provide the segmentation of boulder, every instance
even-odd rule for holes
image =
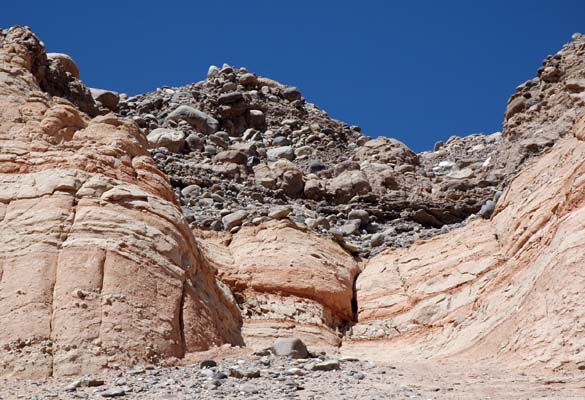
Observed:
[[[218,99],[218,103],[221,105],[228,105],[242,102],[244,99],[243,94],[240,92],[231,92],[221,95]]]
[[[365,195],[370,193],[371,188],[368,179],[363,171],[350,170],[342,173],[328,182],[327,189],[327,193],[338,203],[346,203],[354,197],[360,195]]]
[[[295,153],[296,157],[301,157],[308,156],[312,155],[314,151],[313,147],[309,146],[302,146],[295,149]]]
[[[226,150],[221,152],[214,156],[214,161],[224,163],[232,163],[241,165],[245,165],[247,161],[248,157],[244,152],[237,150]]]
[[[348,219],[351,220],[359,220],[363,226],[368,223],[369,215],[367,211],[359,209],[352,209],[348,214]]]
[[[246,73],[239,77],[239,83],[244,86],[256,86],[258,83],[258,79],[255,74],[250,73]]]
[[[287,88],[283,90],[282,94],[285,99],[291,101],[300,100],[301,98],[301,93],[298,88],[294,87],[287,87]]]
[[[358,219],[354,219],[356,220],[350,220],[340,227],[335,230],[340,233],[344,236],[349,236],[358,233],[361,225],[361,221]]]
[[[553,83],[558,82],[560,79],[562,75],[562,71],[558,68],[554,66],[548,66],[546,67],[545,67],[540,77],[544,82]]]
[[[318,160],[311,160],[309,164],[309,171],[313,173],[325,170],[328,168],[322,161]]]
[[[272,345],[271,349],[274,354],[278,356],[284,356],[288,357],[304,359],[308,357],[308,352],[307,348],[301,339],[293,337],[287,338],[280,338],[276,339]]]
[[[276,136],[272,141],[272,145],[276,147],[285,146],[287,146],[291,144],[290,140],[286,137],[282,136]]]
[[[207,79],[212,79],[218,76],[220,71],[218,67],[214,65],[211,65],[208,69],[207,75]]]
[[[335,359],[328,359],[314,364],[313,363],[310,369],[314,371],[328,371],[337,370],[341,367],[340,366],[339,360]]]
[[[262,112],[263,111],[251,109],[253,110],[248,110],[247,119],[249,126],[250,126],[257,129],[263,129],[266,125],[266,119],[264,113]]]
[[[204,148],[204,143],[202,139],[198,136],[194,134],[189,134],[185,140],[185,141],[187,145],[191,151],[202,151]]]
[[[69,55],[61,53],[47,53],[46,55],[49,62],[56,63],[62,67],[65,72],[69,73],[73,76],[78,79],[80,78],[80,72],[77,65],[73,59]]]
[[[162,128],[157,128],[150,132],[147,137],[148,142],[151,148],[166,147],[169,151],[177,153],[181,153],[185,146],[185,135],[183,131],[176,130],[172,129]]]
[[[292,209],[289,207],[282,207],[271,210],[267,217],[269,217],[273,219],[281,219],[285,218],[291,213]]]
[[[295,197],[303,193],[304,185],[304,177],[301,171],[297,169],[292,169],[283,173],[281,177],[280,187],[283,189],[286,194],[292,197]]]
[[[111,111],[116,111],[120,98],[118,93],[112,91],[94,88],[90,88],[91,96],[97,101],[103,105],[103,106]]]
[[[409,164],[415,166],[419,165],[419,159],[417,155],[403,143],[395,139],[383,137],[379,137],[365,143],[360,147],[356,153],[356,158],[361,161],[377,162],[384,164],[397,164],[395,165]]]
[[[219,127],[219,123],[216,119],[201,111],[186,105],[181,105],[167,116],[167,120],[178,121],[183,120],[190,124],[194,128],[198,131],[207,135],[217,132]]]
[[[505,113],[505,117],[506,119],[510,119],[512,117],[516,114],[524,110],[526,106],[526,98],[522,96],[518,96],[511,99],[510,100],[507,106]]]
[[[310,179],[305,182],[304,189],[304,196],[309,199],[316,200],[321,200],[325,196],[326,192],[323,184],[320,180],[316,179]]]
[[[269,161],[275,161],[280,159],[284,159],[292,161],[295,157],[294,149],[290,146],[283,146],[279,147],[273,148],[267,150],[267,157]]]
[[[242,210],[237,211],[227,215],[222,218],[222,222],[225,230],[229,231],[233,228],[241,225],[249,215],[248,211]]]

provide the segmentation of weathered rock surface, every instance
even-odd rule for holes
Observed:
[[[580,322],[585,303],[580,291],[585,282],[580,271],[583,260],[585,213],[585,141],[585,117],[574,126],[572,135],[559,140],[550,151],[516,177],[502,196],[491,220],[476,220],[464,227],[426,241],[419,242],[407,249],[389,250],[370,260],[357,281],[359,323],[353,327],[354,347],[360,349],[359,340],[384,339],[385,343],[377,342],[372,357],[383,348],[384,358],[405,350],[412,356],[457,356],[477,359],[494,357],[511,365],[537,367],[559,370],[584,368],[585,358],[581,351],[585,341]]]
[[[228,65],[210,68],[206,81],[132,97],[86,89],[71,57],[45,54],[42,44],[27,29],[14,28],[0,33],[0,375],[36,377],[90,373],[102,368],[139,364],[170,364],[187,353],[226,343],[265,349],[278,337],[299,337],[313,350],[341,348],[344,353],[386,360],[428,359],[494,362],[511,367],[544,367],[548,371],[578,373],[585,368],[581,316],[583,309],[581,272],[583,241],[585,123],[581,118],[585,104],[585,38],[578,36],[555,55],[546,58],[537,78],[520,85],[508,104],[502,133],[453,137],[435,146],[435,151],[416,154],[395,139],[365,137],[359,128],[335,120],[303,97],[300,90]],[[344,359],[325,358],[276,372],[242,361],[221,371],[203,367],[208,386],[216,389],[226,380],[242,394],[258,394],[258,389],[244,382],[282,376],[296,379],[311,374],[338,374]],[[115,381],[104,392],[130,394],[124,381]],[[264,367],[276,360],[260,359]]]
[[[202,257],[165,177],[156,167],[147,150],[146,138],[135,125],[111,115],[90,119],[67,100],[42,92],[35,69],[45,57],[41,43],[28,29],[18,27],[2,32],[0,39],[0,295],[0,375],[39,377],[88,373],[108,366],[163,362],[169,359],[183,357],[185,353],[225,343],[241,344],[239,314],[228,289],[220,283]]]
[[[336,243],[285,221],[271,221],[258,226],[244,227],[232,236],[196,230],[195,234],[206,258],[210,260],[220,276],[233,290],[244,317],[243,335],[246,345],[256,348],[270,347],[274,338],[285,336],[297,336],[310,346],[338,346],[342,334],[355,316],[352,306],[353,282],[359,271],[358,265],[351,256]]]

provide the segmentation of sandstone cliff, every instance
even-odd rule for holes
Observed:
[[[26,28],[17,27],[0,32],[0,375],[38,377],[86,373],[111,366],[172,362],[185,354],[226,343],[262,349],[278,336],[301,336],[313,349],[341,347],[344,352],[385,359],[461,357],[558,370],[584,368],[581,317],[585,305],[580,297],[584,217],[583,160],[585,153],[585,38],[578,36],[555,55],[547,58],[537,77],[519,86],[508,104],[502,133],[453,137],[430,152],[416,154],[398,141],[386,138],[372,139],[305,101],[299,90],[230,66],[211,68],[207,80],[181,88],[165,88],[135,97],[85,87],[73,60],[62,54],[46,55],[40,41]]]
[[[298,228],[288,221],[266,223],[256,227],[246,227],[233,235],[199,231],[195,232],[205,255],[217,269],[219,276],[235,291],[244,319],[242,334],[247,345],[256,348],[267,348],[276,337],[289,336],[299,336],[313,348],[326,347],[338,347],[341,343],[341,337],[354,317],[353,292],[354,281],[359,271],[358,263],[336,243],[307,230]]]
[[[47,59],[39,40],[26,29],[18,27],[5,31],[0,39],[0,277],[0,369],[2,375],[37,377],[64,374],[81,374],[117,364],[160,361],[224,343],[241,344],[239,314],[228,289],[218,282],[199,252],[166,178],[156,167],[146,148],[146,139],[137,127],[109,114],[91,119],[70,102],[42,91],[39,85],[44,82]]]
[[[584,365],[582,314],[585,305],[581,291],[585,283],[581,269],[583,262],[585,203],[585,190],[583,178],[585,171],[585,117],[574,126],[573,134],[557,142],[548,153],[512,180],[508,190],[502,195],[491,221],[477,220],[464,227],[426,241],[419,242],[407,249],[389,250],[372,259],[358,279],[357,291],[359,322],[353,329],[352,343],[347,346],[354,351],[368,351],[372,344],[360,345],[360,341],[378,339],[371,354],[374,358],[381,348],[404,357],[429,357],[460,356],[474,359],[495,358],[509,365],[539,367],[551,369],[582,369]]]

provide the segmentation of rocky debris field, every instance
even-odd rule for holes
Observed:
[[[221,68],[211,66],[206,80],[182,87],[158,89],[154,92],[128,98],[122,95],[115,113],[131,118],[144,129],[157,164],[169,177],[185,214],[190,221],[205,229],[235,232],[242,226],[259,224],[267,220],[285,218],[336,239],[350,252],[367,256],[377,253],[388,246],[398,247],[407,246],[419,238],[426,238],[454,227],[475,212],[489,217],[491,207],[481,207],[498,195],[501,177],[493,173],[489,158],[501,140],[501,134],[471,136],[464,138],[453,137],[445,143],[437,144],[437,151],[417,155],[398,140],[381,137],[374,139],[364,135],[358,126],[351,126],[331,118],[325,111],[306,101],[299,89],[257,76],[245,69],[225,65]]]
[[[335,120],[317,106],[307,101],[298,89],[229,65],[211,66],[206,80],[182,87],[164,87],[152,92],[109,103],[118,115],[131,118],[146,132],[157,166],[168,175],[187,218],[203,229],[237,231],[242,225],[257,225],[269,219],[286,218],[337,240],[350,252],[366,257],[377,254],[386,247],[402,247],[457,227],[471,215],[489,217],[503,188],[526,161],[541,153],[566,134],[576,116],[570,111],[584,103],[585,79],[579,56],[585,42],[581,35],[577,35],[558,53],[545,59],[537,77],[519,86],[506,108],[503,133],[469,135],[463,138],[455,136],[436,144],[433,151],[416,154],[400,141],[383,137],[373,139],[354,126]]]
[[[251,353],[242,349],[224,348],[222,352],[234,355],[230,358],[204,358],[172,368],[148,366],[108,371],[103,373],[76,377],[64,377],[33,381],[0,381],[0,400],[25,398],[33,400],[56,399],[105,399],[110,398],[163,400],[180,399],[234,399],[251,400],[304,399],[308,400],[329,399],[433,399],[437,398],[466,399],[524,399],[529,398],[570,399],[583,398],[585,389],[579,377],[567,375],[551,377],[522,374],[490,367],[479,369],[456,363],[412,363],[401,361],[393,363],[377,363],[336,355],[307,353],[301,359],[298,354],[282,353],[275,355],[274,349]]]

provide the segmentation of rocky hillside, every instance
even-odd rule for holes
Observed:
[[[154,92],[130,98],[122,97],[115,110],[119,115],[132,118],[146,132],[157,166],[168,175],[187,218],[203,229],[234,232],[242,226],[259,224],[270,219],[288,219],[298,225],[335,238],[350,252],[368,256],[388,246],[407,246],[416,239],[428,237],[464,220],[497,195],[504,173],[494,170],[489,159],[500,141],[500,134],[453,138],[446,144],[437,146],[439,152],[417,155],[398,140],[381,137],[374,139],[363,135],[360,128],[333,119],[315,105],[306,101],[299,90],[249,72],[245,69],[224,65],[221,69],[211,66],[206,80],[184,87],[160,89]],[[487,218],[492,208],[489,203],[482,212]]]
[[[502,133],[452,138],[419,155],[395,139],[366,137],[359,129],[333,119],[303,98],[300,90],[231,66],[211,67],[206,80],[180,88],[165,88],[132,98],[107,90],[85,88],[73,59],[63,54],[46,54],[41,42],[28,28],[16,27],[0,31],[0,268],[0,373],[4,376],[40,377],[79,374],[137,364],[167,365],[192,353],[222,344],[264,349],[277,337],[298,336],[313,349],[366,355],[370,358],[488,360],[508,366],[543,367],[550,371],[582,371],[580,315],[585,308],[581,298],[582,231],[585,82],[585,38],[577,34],[560,52],[545,59],[537,77],[519,86],[507,105]]]
[[[540,153],[566,134],[575,118],[574,109],[582,104],[583,77],[582,61],[574,54],[581,40],[569,44],[558,54],[547,58],[537,77],[519,86],[506,109],[503,134],[474,135],[463,138],[452,137],[445,143],[437,142],[434,152],[416,154],[396,140],[383,137],[375,139],[365,136],[357,126],[350,126],[334,119],[304,98],[300,90],[233,66],[210,67],[206,80],[188,86],[162,89],[109,104],[120,116],[131,117],[146,133],[157,164],[169,177],[187,218],[205,229],[235,231],[242,225],[257,225],[269,219],[287,218],[300,225],[335,238],[349,251],[365,256],[377,253],[386,247],[402,247],[447,230],[474,214],[489,217],[502,188],[527,160]]]

